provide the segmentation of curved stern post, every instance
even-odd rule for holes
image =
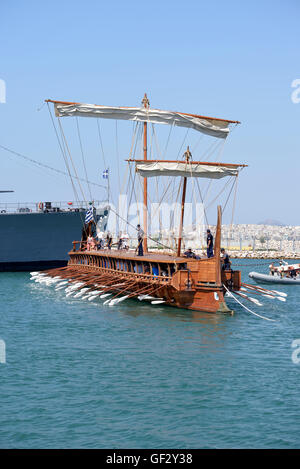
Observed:
[[[216,283],[221,286],[221,266],[220,259],[221,239],[221,233],[222,215],[222,211],[221,206],[217,206],[217,220],[216,233],[215,240],[214,253],[216,269]]]

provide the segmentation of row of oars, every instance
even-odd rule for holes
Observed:
[[[150,284],[146,284],[137,279],[129,278],[117,272],[113,274],[105,272],[100,273],[86,272],[81,272],[71,267],[65,267],[57,269],[53,269],[49,271],[39,272],[31,272],[31,280],[47,286],[55,286],[55,291],[64,290],[67,297],[79,298],[93,301],[98,298],[105,299],[104,304],[112,306],[128,299],[136,297],[141,301],[151,301],[151,304],[158,304],[165,303],[165,299],[155,296],[162,287],[157,281]]]
[[[251,285],[246,283],[242,283],[241,289],[238,291],[233,291],[234,294],[239,296],[259,306],[263,306],[263,304],[257,299],[262,297],[283,302],[287,301],[286,300],[287,294],[283,292],[275,290],[271,290],[255,285]],[[257,296],[255,297],[249,296],[249,294]]]

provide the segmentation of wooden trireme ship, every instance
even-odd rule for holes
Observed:
[[[182,247],[185,205],[188,181],[191,178],[219,179],[230,176],[237,177],[241,169],[247,165],[216,162],[193,161],[188,147],[181,160],[148,159],[147,148],[147,127],[150,123],[165,124],[193,129],[207,135],[223,139],[227,138],[230,124],[239,124],[235,121],[185,113],[151,109],[146,94],[140,108],[111,107],[49,100],[46,102],[54,104],[55,114],[58,118],[69,116],[98,118],[135,121],[143,124],[143,159],[127,158],[128,165],[134,165],[135,173],[141,177],[143,182],[143,255],[139,255],[135,250],[125,250],[109,248],[86,250],[81,241],[73,241],[73,249],[69,253],[70,259],[66,267],[45,272],[53,278],[68,280],[68,292],[91,299],[98,297],[107,298],[104,302],[113,305],[130,298],[150,301],[155,304],[164,304],[188,309],[214,313],[219,312],[231,312],[226,303],[224,297],[227,290],[238,292],[241,287],[241,271],[222,268],[220,252],[221,248],[221,235],[222,209],[218,205],[213,257],[188,258],[182,252]],[[157,253],[148,249],[148,193],[147,186],[148,178],[165,176],[180,177],[182,182],[180,224],[176,252]]]

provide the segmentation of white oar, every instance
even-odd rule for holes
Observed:
[[[71,285],[71,286],[66,288],[65,291],[76,291],[78,289],[83,285],[84,285],[84,282],[79,282],[79,283]]]
[[[42,280],[43,283],[46,283],[52,285],[50,284],[55,284],[59,282],[60,282],[61,278],[46,278],[45,281]]]
[[[38,276],[34,276],[30,278],[30,281],[35,281],[36,282],[42,279],[44,277]]]
[[[89,301],[93,301],[93,299],[97,299],[99,296],[100,294],[101,296],[102,291],[99,291],[97,294],[93,295],[89,295],[90,299],[89,297]]]
[[[162,300],[162,298],[160,298],[148,295],[141,295],[139,297],[138,295],[138,299],[141,301],[146,300]]]
[[[107,301],[106,299],[103,303],[103,305],[104,305],[108,304],[111,300],[109,298]]]
[[[29,279],[31,280],[35,280],[39,278],[40,278],[40,279],[44,277],[46,275],[42,275],[38,274],[38,275],[33,276]]]
[[[99,297],[101,298],[105,298],[112,295],[112,293],[105,293],[107,294],[103,294]]]
[[[120,298],[116,298],[111,300],[110,299],[109,306],[112,306],[121,302],[127,299],[129,295],[126,295]]]
[[[74,296],[74,298],[78,298],[84,295],[87,290],[88,292],[89,288],[84,288],[80,290],[78,294],[77,292]]]
[[[65,288],[65,285],[68,284],[68,281],[62,281],[64,282],[59,282],[55,288],[55,290],[63,288]]]
[[[35,282],[38,283],[46,283],[46,280],[43,278],[38,277],[38,278],[35,279]]]
[[[92,295],[88,295],[88,299],[87,297],[88,301],[93,301],[98,298],[97,297],[96,295],[90,296]]]
[[[277,322],[273,319],[271,319],[258,314],[254,312],[241,303],[228,289],[226,286],[226,285],[223,284],[223,286],[230,296],[245,309],[252,314],[261,318],[268,321]]]
[[[251,289],[258,292],[259,293],[264,293],[273,295],[277,295],[285,297],[287,297],[287,295],[286,293],[274,290],[269,290],[262,287],[257,286],[253,285],[248,285],[247,283],[246,288]]]
[[[280,296],[287,297],[288,295],[286,293],[274,290],[272,290],[273,292]]]
[[[263,304],[259,302],[256,298],[250,297],[248,295],[238,292],[234,292],[238,295],[249,300],[251,302],[259,306],[263,306]]]
[[[57,285],[61,286],[59,285],[64,285],[69,283],[69,282],[68,278],[67,280],[64,280],[58,283],[60,284]]]
[[[72,292],[68,292],[66,295],[66,297],[72,296],[74,294],[73,290]]]
[[[151,304],[155,305],[156,304],[161,304],[166,302],[163,300],[154,300],[156,301],[151,301]]]
[[[101,291],[99,290],[95,290],[91,292],[90,291],[89,295],[94,296],[94,295],[98,295],[98,294],[102,293],[102,289]]]

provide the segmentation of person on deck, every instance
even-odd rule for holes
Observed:
[[[207,257],[209,258],[213,257],[213,235],[211,233],[210,229],[207,229]]]
[[[90,251],[94,250],[96,247],[95,238],[94,240],[93,236],[89,235],[87,239],[87,250]]]
[[[98,233],[97,237],[98,237],[97,249],[100,250],[104,248],[104,245],[103,232],[99,232],[101,233]]]
[[[231,270],[231,261],[230,261],[228,253],[226,252],[224,248],[221,248],[221,255],[222,269],[225,270]]]
[[[80,246],[80,250],[85,250],[87,246],[87,228],[85,224],[82,229],[81,241]]]
[[[111,250],[112,242],[112,237],[108,232],[106,239],[107,248],[110,250]]]
[[[185,253],[184,251],[184,256],[190,258],[194,258],[195,256],[195,255],[192,250],[193,249],[189,248],[188,249]]]
[[[143,245],[144,233],[139,224],[138,223],[136,230],[137,228],[138,245],[137,250],[138,248],[138,256],[143,256]]]

